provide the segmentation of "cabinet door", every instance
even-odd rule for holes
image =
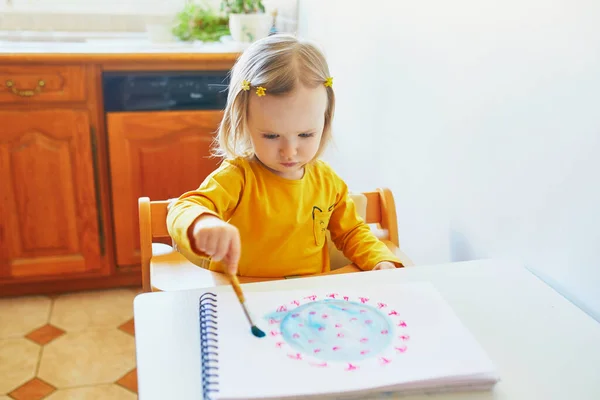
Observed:
[[[101,247],[98,218],[90,127],[87,111],[54,109],[35,111],[0,111],[0,276],[25,277],[79,273],[101,268]]]
[[[205,178],[209,174],[217,167],[219,160],[209,156],[211,144],[222,117],[222,111],[172,111],[168,112],[137,112],[111,113],[107,115],[107,127],[109,141],[113,210],[116,244],[117,265],[121,267],[140,265],[139,239],[138,198],[147,196],[152,200],[163,200],[177,197],[187,191],[196,189]]]

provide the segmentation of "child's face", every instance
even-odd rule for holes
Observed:
[[[248,124],[254,151],[258,159],[268,168],[278,175],[290,179],[300,179],[304,172],[304,166],[314,158],[319,148],[323,131],[327,104],[326,87],[306,88],[300,85],[292,93],[282,96],[269,95],[268,90],[265,96],[259,97],[253,92],[250,98],[249,105]]]

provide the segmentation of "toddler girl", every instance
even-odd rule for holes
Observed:
[[[168,229],[180,252],[194,263],[200,264],[203,258],[210,258],[209,270],[256,277],[280,277],[315,274],[330,271],[326,234],[328,229],[335,246],[362,270],[384,269],[402,267],[401,262],[358,216],[345,183],[328,164],[318,159],[330,139],[335,100],[332,80],[325,58],[315,46],[288,35],[274,35],[253,43],[243,53],[232,69],[228,97],[223,119],[219,127],[215,149],[216,155],[223,158],[221,165],[196,190],[185,193],[176,200],[169,210],[167,220]]]

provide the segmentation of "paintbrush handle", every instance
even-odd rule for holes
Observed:
[[[232,284],[233,289],[235,292],[239,300],[242,304],[246,301],[245,300],[241,287],[240,283],[236,275],[230,275],[230,277]]]

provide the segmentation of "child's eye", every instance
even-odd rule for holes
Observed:
[[[274,134],[263,134],[263,137],[267,139],[275,139],[280,135]]]
[[[301,133],[303,134],[299,134],[299,136],[304,138],[313,137],[314,135],[314,133]]]

